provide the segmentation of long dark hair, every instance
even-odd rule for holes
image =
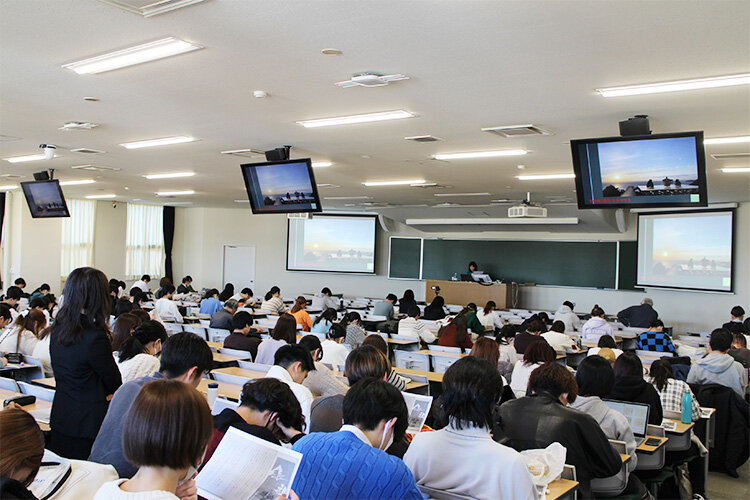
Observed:
[[[162,344],[167,340],[167,334],[163,325],[157,321],[153,320],[148,320],[139,325],[125,341],[121,345],[119,351],[119,362],[121,363],[138,355],[145,352],[145,346],[149,343],[161,340]]]
[[[112,329],[112,351],[119,351],[123,343],[130,337],[133,330],[143,322],[143,320],[135,314],[129,313],[124,313],[118,317]]]
[[[313,326],[317,324],[322,320],[328,320],[331,324],[336,320],[337,316],[337,311],[332,308],[328,308],[317,316],[314,322],[313,321]]]
[[[16,348],[16,352],[20,352],[20,345],[23,332],[27,330],[33,333],[35,337],[39,338],[39,334],[46,326],[46,318],[42,312],[37,310],[31,310],[24,316],[19,315],[13,324],[17,337]]]
[[[674,378],[673,371],[671,365],[668,361],[659,359],[653,362],[649,371],[657,390],[661,392],[667,387],[668,379]]]
[[[271,333],[271,338],[278,340],[283,340],[290,344],[296,344],[296,320],[290,313],[283,313],[279,318]]]
[[[402,303],[410,304],[410,303],[415,301],[415,296],[413,290],[409,289],[408,289],[404,291],[403,297],[399,300],[399,304],[404,304]]]
[[[444,298],[441,296],[436,296],[428,306],[426,306],[426,309],[437,309],[442,310],[443,306],[444,306],[445,302]]]
[[[465,342],[467,338],[467,319],[464,314],[460,314],[455,317],[451,323],[455,325],[455,339],[456,343],[461,344]]]
[[[219,295],[219,299],[222,303],[230,299],[234,294],[234,285],[231,283],[226,283],[225,287],[221,293]]]
[[[67,278],[63,292],[64,298],[63,304],[59,310],[52,328],[52,333],[58,343],[64,346],[69,346],[80,342],[85,331],[98,330],[109,334],[108,322],[111,309],[111,301],[108,291],[108,284],[106,276],[100,270],[89,267],[81,267],[72,271]]]
[[[271,299],[275,294],[280,292],[280,288],[277,286],[273,286],[267,293],[263,299],[267,301]]]
[[[485,315],[489,314],[492,310],[492,309],[496,307],[496,303],[493,301],[491,300],[487,302],[483,310],[483,312]]]

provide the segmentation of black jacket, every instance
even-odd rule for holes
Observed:
[[[111,343],[104,330],[90,330],[83,333],[82,338],[76,345],[64,346],[58,343],[56,333],[52,334],[50,345],[51,364],[55,375],[56,391],[51,410],[50,427],[56,432],[72,437],[95,439],[108,408],[107,396],[113,394],[121,384],[121,375],[113,357]]]
[[[399,302],[399,313],[402,314],[408,314],[408,311],[411,306],[417,306],[417,304],[415,300],[407,301],[402,300],[404,299],[399,299],[398,304]]]
[[[737,321],[730,321],[722,325],[722,328],[726,329],[732,333],[740,333],[744,335],[748,335],[748,328],[745,321],[745,323]]]
[[[0,499],[7,500],[36,500],[36,498],[23,484],[16,480],[8,478],[0,478]]]
[[[560,442],[567,450],[566,463],[575,466],[581,494],[584,498],[592,497],[590,486],[590,479],[609,477],[620,471],[622,462],[618,453],[611,445],[596,420],[584,413],[562,405],[558,399],[545,391],[534,395],[506,402],[500,406],[498,420],[494,435],[494,439],[512,447],[518,451],[529,449],[544,448],[554,442]]]
[[[649,419],[648,424],[661,425],[663,418],[663,413],[660,396],[652,384],[648,383],[641,377],[617,377],[613,387],[606,399],[648,404],[650,407]]]
[[[629,307],[617,313],[617,317],[620,322],[627,326],[634,327],[642,327],[646,328],[650,326],[651,322],[658,319],[658,314],[648,302],[643,304]]]
[[[545,339],[539,335],[534,335],[524,331],[524,332],[516,334],[514,341],[514,346],[517,353],[523,355],[528,347],[534,342],[538,341],[542,341],[546,343],[546,339]]]
[[[445,318],[446,314],[443,307],[431,307],[429,305],[425,307],[424,312],[421,319],[430,320],[439,320]]]
[[[224,339],[224,347],[230,349],[242,350],[250,352],[252,359],[256,358],[259,345],[263,340],[258,333],[252,331],[246,336],[237,332],[233,332]]]

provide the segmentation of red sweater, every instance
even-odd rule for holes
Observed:
[[[452,323],[443,328],[438,341],[438,345],[448,347],[460,347],[466,350],[470,350],[473,345],[470,334],[467,330],[465,337],[464,342],[460,343],[456,342],[456,325]]]

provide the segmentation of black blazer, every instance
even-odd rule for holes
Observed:
[[[56,334],[52,334],[50,345],[51,364],[55,375],[56,389],[50,417],[50,427],[55,431],[70,437],[95,439],[108,408],[107,396],[114,393],[122,383],[120,372],[113,357],[111,344],[109,338],[104,330],[87,330],[79,343],[68,346],[63,346],[57,342]]]

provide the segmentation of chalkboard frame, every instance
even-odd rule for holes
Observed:
[[[422,279],[424,256],[424,238],[420,237],[390,236],[389,239],[388,266],[388,271],[387,273],[388,279],[398,280],[417,281],[423,280]],[[392,276],[391,269],[393,239],[400,240],[419,240],[420,244],[419,255],[420,262],[419,263],[419,273],[417,277]]]

